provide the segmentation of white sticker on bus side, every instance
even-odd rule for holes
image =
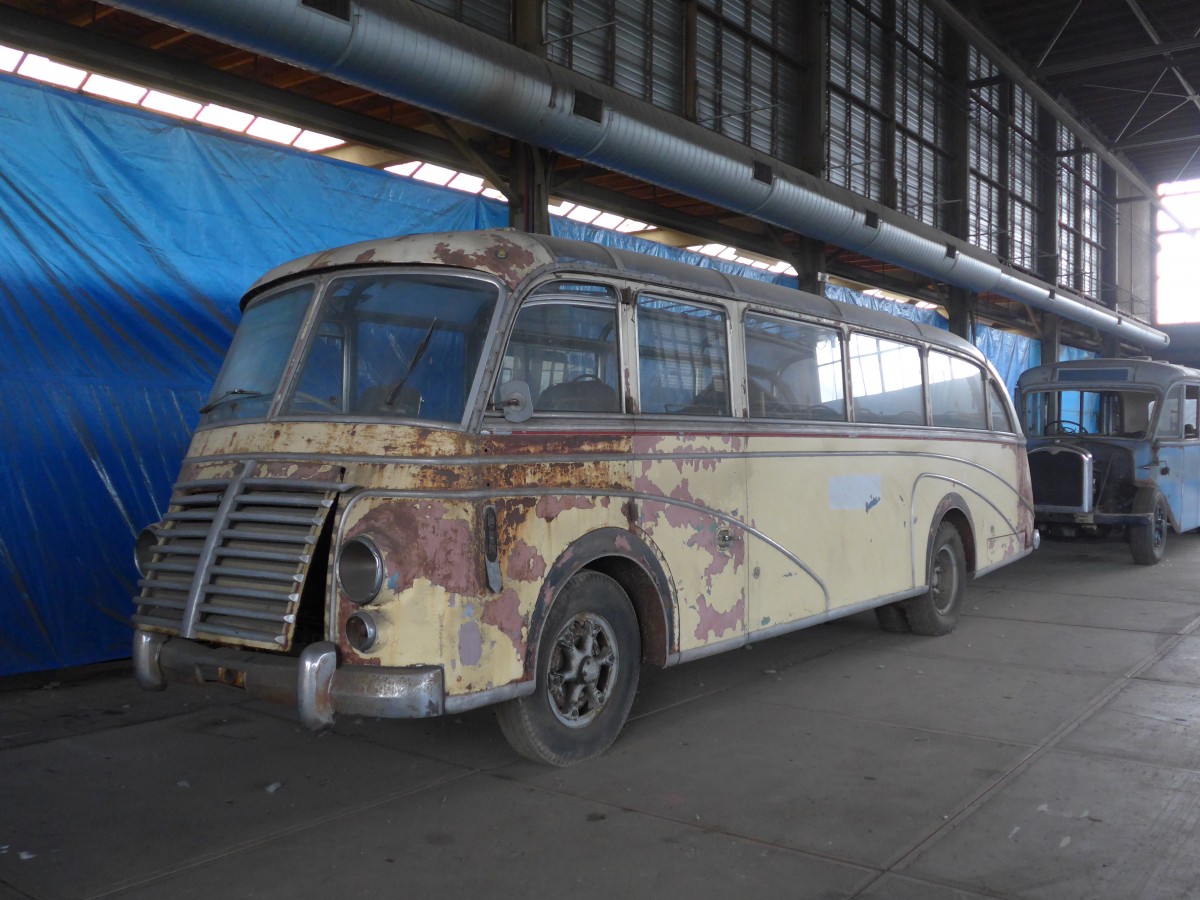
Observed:
[[[828,485],[829,507],[835,510],[855,510],[868,512],[880,502],[882,496],[880,475],[849,475],[830,477]]]

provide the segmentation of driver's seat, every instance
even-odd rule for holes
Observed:
[[[577,380],[563,382],[549,387],[541,393],[535,404],[535,409],[541,411],[620,412],[617,393],[612,387],[595,377],[584,377]]]

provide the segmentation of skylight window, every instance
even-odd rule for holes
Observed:
[[[413,176],[417,180],[443,186],[447,185],[457,174],[454,170],[435,165],[430,163],[426,163],[417,170]]]
[[[404,177],[411,177],[423,164],[420,160],[415,160],[406,163],[393,165],[385,167],[385,171]]]
[[[28,54],[17,70],[17,74],[46,83],[69,88],[76,89],[82,84],[88,73],[84,70],[65,65],[34,54]]]
[[[197,116],[197,122],[241,133],[245,131],[254,119],[252,114],[214,104],[207,104]]]
[[[13,72],[24,55],[23,51],[20,51],[6,46],[0,45],[0,71]]]
[[[141,107],[183,119],[191,120],[195,118],[202,108],[202,104],[178,96],[155,90],[151,90],[142,102]]]
[[[302,130],[298,127],[263,117],[257,117],[247,129],[245,134],[265,140],[281,144],[289,145],[297,138]]]
[[[82,88],[84,92],[109,99],[136,105],[147,95],[148,89],[143,86],[93,73],[87,79]]]
[[[293,147],[310,152],[318,152],[345,144],[344,139],[311,131],[305,129],[293,143]]]

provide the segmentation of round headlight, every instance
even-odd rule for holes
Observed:
[[[141,530],[136,540],[134,551],[134,561],[138,574],[144,579],[147,575],[148,567],[153,558],[155,549],[158,543],[158,538],[151,525]]]
[[[360,610],[351,615],[347,620],[345,626],[345,633],[348,643],[356,650],[360,652],[368,651],[375,643],[377,636],[377,628],[374,619],[368,612]]]
[[[337,575],[342,590],[353,603],[363,606],[375,599],[383,585],[384,569],[382,557],[376,545],[368,536],[358,536],[343,544],[337,563]]]

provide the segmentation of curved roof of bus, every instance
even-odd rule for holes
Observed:
[[[1127,358],[1095,358],[1040,365],[1027,370],[1018,377],[1018,388],[1024,390],[1045,386],[1100,387],[1124,384],[1135,385],[1151,385],[1165,389],[1179,380],[1200,381],[1200,370],[1161,361]],[[1104,377],[1105,373],[1112,371],[1112,377]],[[1073,373],[1080,373],[1078,378],[1071,378]]]
[[[369,240],[311,254],[276,267],[262,276],[246,293],[242,305],[279,280],[296,275],[352,266],[405,264],[452,265],[486,272],[502,279],[513,289],[532,271],[553,268],[621,276],[638,276],[657,283],[708,293],[731,295],[745,301],[807,313],[829,320],[876,329],[951,347],[983,359],[982,353],[969,342],[946,331],[899,317],[759,280],[726,274],[718,270],[592,243],[503,229],[407,235]]]

